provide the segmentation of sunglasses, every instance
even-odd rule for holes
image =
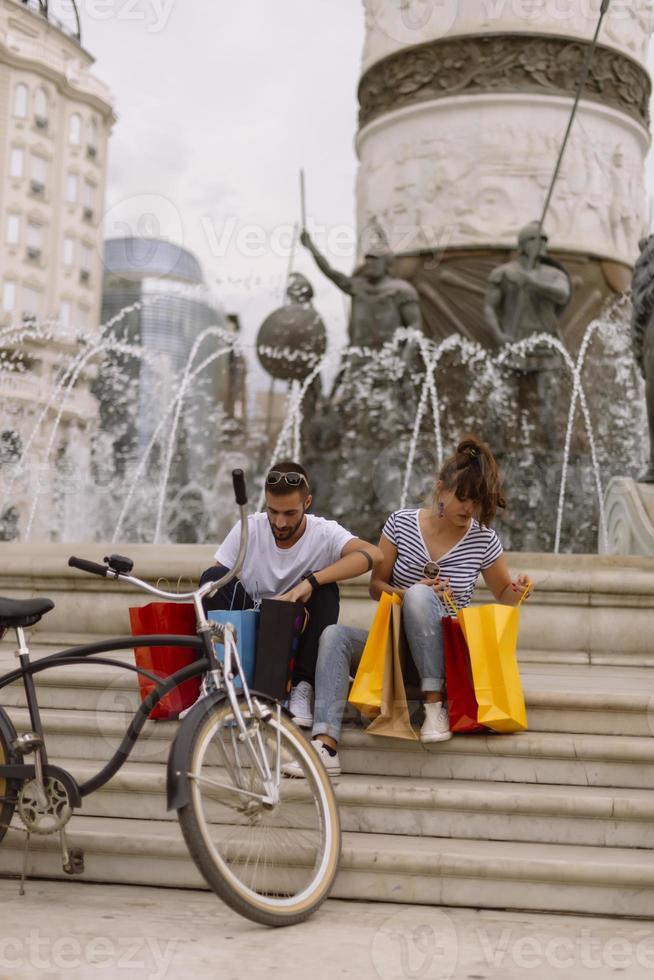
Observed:
[[[293,472],[283,473],[279,471],[273,470],[268,473],[266,480],[266,486],[276,486],[283,481],[288,487],[297,488],[304,482],[308,488],[309,484],[303,473]]]
[[[439,576],[440,570],[439,564],[433,561],[428,561],[425,565],[423,569],[423,574],[425,578],[436,578]]]

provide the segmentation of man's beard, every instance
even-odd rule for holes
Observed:
[[[300,519],[295,525],[290,528],[287,528],[282,532],[276,529],[273,524],[269,521],[272,533],[275,539],[284,541],[291,539],[299,529],[304,519],[304,512]]]

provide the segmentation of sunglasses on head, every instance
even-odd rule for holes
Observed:
[[[293,472],[283,473],[279,471],[273,470],[268,473],[266,480],[266,486],[276,486],[283,481],[288,487],[297,488],[304,482],[308,488],[309,484],[303,473]]]

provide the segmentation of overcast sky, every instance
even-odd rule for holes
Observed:
[[[108,238],[126,234],[158,234],[188,246],[200,259],[206,276],[229,311],[238,312],[251,341],[266,314],[281,304],[293,221],[300,219],[298,169],[306,169],[309,220],[331,230],[330,242],[340,227],[354,228],[356,94],[363,42],[364,20],[362,0],[121,0],[80,0],[83,45],[97,58],[95,72],[108,83],[113,93],[118,120],[111,137],[105,227]],[[316,290],[316,305],[328,323],[333,344],[345,339],[346,313],[342,295],[315,268],[309,256],[299,246],[296,267],[309,274]],[[329,255],[335,266],[351,271],[355,248],[344,246]],[[318,243],[327,250],[327,233],[318,236]]]
[[[281,304],[293,224],[300,216],[298,170],[305,167],[310,218],[332,228],[354,225],[356,94],[363,41],[363,10],[360,0],[246,0],[137,0],[81,0],[82,43],[97,59],[95,71],[112,89],[118,119],[111,137],[105,224],[106,236],[158,233],[186,245],[199,257],[207,277],[228,309],[239,313],[251,338],[267,313]],[[344,337],[346,318],[342,296],[316,269],[300,245],[296,267],[310,274],[316,290],[316,305],[329,322],[336,341]],[[345,247],[331,260],[349,272],[354,260],[354,249]]]

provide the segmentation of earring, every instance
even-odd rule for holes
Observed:
[[[444,515],[444,504],[442,500],[440,500],[438,504],[438,517],[443,519]]]

